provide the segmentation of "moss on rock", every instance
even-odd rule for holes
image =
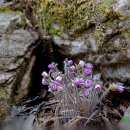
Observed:
[[[18,2],[17,4],[13,5],[15,4],[9,5],[0,5],[0,13],[4,13],[11,14],[13,13],[17,14],[21,13],[20,6],[20,4]]]
[[[98,2],[94,0],[83,1],[81,0],[66,0],[62,1],[52,0],[47,1],[45,0],[41,0],[40,6],[42,11],[42,18],[40,22],[44,25],[45,29],[51,33],[51,34],[54,32],[54,35],[56,31],[52,31],[52,24],[56,23],[57,24],[61,25],[65,28],[64,29],[63,31],[67,31],[68,29],[73,30],[74,35],[72,36],[77,36],[82,33],[88,28],[89,28],[91,24],[99,22],[99,20],[102,20],[109,16],[111,2],[108,0],[102,0],[99,2]],[[37,13],[40,11],[36,11],[37,15],[41,16],[41,13]],[[38,8],[36,7],[37,9],[35,10],[38,10]]]
[[[127,38],[130,37],[130,30],[128,29],[127,29],[123,32],[123,36]]]
[[[4,122],[3,121],[5,118],[9,113],[11,105],[11,100],[9,95],[10,95],[11,90],[8,88],[4,87],[0,87],[0,122]]]

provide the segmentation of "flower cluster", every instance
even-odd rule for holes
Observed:
[[[86,63],[83,61],[79,61],[79,63],[77,64],[73,64],[75,63],[71,60],[67,60],[67,58],[64,62],[64,73],[60,72],[57,67],[57,64],[53,63],[49,64],[48,67],[50,69],[49,73],[48,73],[44,71],[42,74],[43,77],[42,82],[43,85],[48,85],[51,91],[55,92],[56,91],[63,91],[68,88],[71,87],[77,87],[79,91],[81,91],[83,96],[87,97],[89,96],[91,91],[92,91],[97,93],[102,92],[102,88],[103,84],[100,79],[100,76],[95,75],[95,76],[92,75],[93,71],[93,65],[90,63]],[[124,87],[120,85],[116,85],[116,87],[115,87],[119,92],[123,92],[124,91]]]
[[[81,116],[81,120],[86,119],[84,120],[89,119],[86,121],[82,121],[78,120],[83,126],[86,126],[89,121],[100,113],[101,109],[101,108],[106,109],[106,105],[103,102],[105,98],[106,98],[110,91],[115,90],[120,92],[121,94],[124,90],[124,88],[121,83],[112,84],[112,85],[108,87],[104,85],[102,81],[101,80],[101,74],[93,74],[93,65],[90,63],[86,63],[83,61],[79,61],[78,65],[71,60],[67,60],[67,58],[64,62],[64,71],[62,72],[58,70],[57,65],[58,64],[53,63],[49,64],[48,67],[50,69],[48,73],[43,71],[42,76],[43,76],[42,83],[43,85],[47,85],[49,86],[49,90],[53,92],[55,97],[56,101],[58,101],[60,108],[58,108],[58,113],[53,117],[57,117],[58,114],[62,119],[63,124],[67,124],[72,121],[77,122],[77,120]]]

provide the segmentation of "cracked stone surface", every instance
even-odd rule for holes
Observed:
[[[12,101],[11,97],[13,96],[13,93],[19,94],[19,92],[14,92],[15,90],[17,91],[17,88],[22,88],[23,87],[21,83],[19,83],[23,80],[21,79],[27,75],[26,79],[24,78],[27,81],[26,88],[24,83],[24,91],[26,90],[28,93],[28,89],[30,82],[30,77],[31,69],[32,65],[34,62],[32,59],[33,51],[36,46],[35,44],[38,38],[38,34],[30,29],[27,29],[26,24],[26,20],[23,20],[21,15],[11,14],[0,14],[0,117],[1,115],[0,121],[1,121],[5,118],[8,113]],[[27,93],[25,93],[19,97],[15,96],[13,100],[18,103]],[[30,69],[28,73],[27,68]],[[30,68],[27,67],[31,66],[30,67]],[[21,25],[23,26],[18,26]]]

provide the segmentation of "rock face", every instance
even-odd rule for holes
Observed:
[[[0,14],[0,121],[2,121],[8,113],[13,100],[15,103],[19,103],[22,98],[26,97],[30,86],[31,80],[31,70],[33,65],[35,61],[35,56],[33,56],[33,51],[37,46],[36,42],[38,38],[38,37],[37,33],[27,28],[27,22],[22,15],[6,14]]]
[[[59,36],[55,35],[54,34],[53,40],[53,42],[54,46],[58,49],[55,49],[56,53],[60,54],[65,58],[67,55],[77,61],[80,59],[84,59],[85,61],[94,63],[98,67],[94,69],[100,70],[103,75],[104,78],[117,80],[130,83],[130,16],[130,1],[128,0],[98,0],[96,5],[93,1],[94,0],[89,0],[90,4],[93,8],[94,12],[90,11],[91,12],[83,13],[79,12],[80,16],[85,15],[82,19],[74,19],[76,22],[76,20],[81,22],[77,24],[78,28],[73,24],[73,26],[68,29],[64,26],[64,30]],[[76,7],[77,11],[76,9],[75,15],[81,7],[85,10],[84,6],[86,7],[85,3],[81,0],[79,0],[80,5],[78,3],[79,8]],[[83,24],[85,20],[85,18],[88,23],[89,24]],[[96,11],[98,13],[95,15]],[[60,27],[62,25],[59,25],[59,29]],[[63,26],[61,29],[63,30]],[[77,17],[76,14],[75,17]]]
[[[0,0],[0,4],[3,4],[5,1],[4,0]]]

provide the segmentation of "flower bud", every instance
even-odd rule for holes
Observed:
[[[93,69],[93,64],[89,63],[88,62],[85,66],[86,68]]]
[[[43,77],[46,77],[50,75],[46,74],[48,73],[44,71],[42,74]]]
[[[89,89],[85,89],[84,94],[85,97],[88,97],[89,95]]]
[[[75,72],[71,71],[69,72],[68,73],[69,77],[70,76],[74,75]]]
[[[126,89],[122,86],[118,86],[117,89],[120,93],[124,92],[124,89]]]
[[[59,87],[58,89],[59,91],[63,91],[64,90],[63,87]]]
[[[81,78],[76,78],[74,81],[75,86],[76,85],[81,85],[79,84],[83,83],[83,79]]]
[[[54,91],[58,90],[57,89],[57,85],[56,84],[52,84],[51,86],[51,90]]]
[[[49,70],[50,69],[54,69],[55,67],[56,66],[52,63],[48,65]]]
[[[98,83],[95,87],[95,89],[98,93],[99,92],[101,91],[101,87]]]
[[[61,76],[57,76],[59,77],[56,77],[56,82],[61,83],[63,82],[63,78]]]
[[[72,65],[73,63],[72,59],[71,61],[70,59],[68,62],[68,65]]]
[[[75,71],[76,69],[76,67],[74,65],[70,67],[71,71]]]
[[[42,81],[42,85],[48,85],[48,83],[43,77]]]
[[[81,60],[79,63],[83,68],[85,66],[85,62]]]
[[[92,70],[90,69],[85,69],[85,74],[87,75],[91,75],[92,74]]]
[[[87,79],[85,83],[86,88],[90,88],[92,84],[92,80]]]

